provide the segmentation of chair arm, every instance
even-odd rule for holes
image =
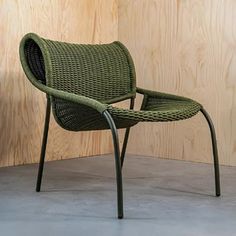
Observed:
[[[48,95],[54,96],[54,97],[62,99],[79,104],[81,104],[89,107],[93,109],[99,111],[97,112],[101,113],[107,109],[109,105],[104,103],[102,103],[94,99],[84,96],[75,94],[60,90],[55,89],[51,87],[47,86],[40,82],[33,76],[29,76],[28,78],[32,84],[40,90],[44,92]]]
[[[192,99],[181,96],[179,96],[171,94],[159,92],[145,89],[141,88],[136,87],[138,88],[136,88],[137,93],[142,94],[146,97],[148,97],[164,99],[166,98],[166,99],[182,101],[193,101]]]
[[[163,108],[163,104],[167,102],[165,101],[170,101],[168,102],[167,103],[169,107],[169,103],[172,99],[172,104],[178,102],[189,104],[194,104],[198,106],[198,107],[202,107],[202,105],[192,99],[181,96],[174,95],[160,92],[148,90],[147,89],[138,88],[136,89],[137,93],[139,93],[144,95],[141,107],[141,110],[147,110],[151,108],[152,110],[153,104],[155,107],[158,102]]]

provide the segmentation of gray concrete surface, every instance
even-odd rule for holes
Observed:
[[[127,156],[124,168],[124,198],[125,218],[121,220],[116,220],[116,193],[114,173],[114,161],[112,155],[107,156],[84,158],[46,163],[41,193],[34,192],[37,169],[37,165],[29,165],[16,167],[0,168],[0,236],[16,235],[32,236],[38,235],[53,236],[82,235],[120,236],[124,235],[131,236],[172,235],[176,236],[225,235],[236,235],[236,168],[230,167],[221,167],[222,185],[223,196],[219,198],[214,197],[213,169],[211,165],[159,159],[149,157]]]

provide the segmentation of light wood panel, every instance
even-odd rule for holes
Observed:
[[[0,109],[1,113],[0,122],[0,166],[6,166],[37,162],[39,158],[40,149],[45,108],[45,96],[34,88],[27,80],[21,68],[19,60],[18,51],[19,43],[24,34],[30,32],[34,32],[44,37],[52,39],[70,42],[89,43],[105,43],[117,40],[118,27],[117,0],[48,0],[0,0],[0,53],[1,57],[0,62]],[[89,156],[111,152],[110,134],[106,132],[85,132],[75,133],[66,131],[62,129],[51,119],[47,153],[47,160],[54,160],[82,156]]]
[[[137,74],[137,85],[147,88],[187,96],[196,100],[203,104],[212,117],[217,132],[220,162],[227,165],[236,165],[236,44],[236,0],[231,0],[119,0],[119,40],[126,44],[134,58]],[[132,129],[128,152],[138,154],[185,160],[205,162],[212,162],[210,137],[207,124],[200,114],[189,120],[172,123],[140,124]]]

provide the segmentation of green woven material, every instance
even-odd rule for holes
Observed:
[[[85,130],[96,130],[109,128],[102,114],[103,111],[108,110],[115,122],[117,128],[124,128],[132,126],[141,121],[175,121],[189,118],[195,115],[201,108],[200,104],[190,99],[136,88],[136,82],[134,64],[128,51],[124,45],[119,42],[114,42],[109,44],[93,45],[72,44],[44,39],[35,34],[29,33],[22,39],[20,47],[20,57],[23,68],[29,80],[38,88],[50,96],[52,104],[54,116],[59,125],[66,129],[74,131]],[[111,105],[112,103],[135,97],[136,91],[144,95],[143,103],[140,111],[118,108]]]
[[[140,122],[140,121],[159,122],[173,121],[182,120],[189,118],[197,114],[201,108],[200,104],[190,99],[178,96],[158,92],[150,91],[146,90],[137,88],[137,92],[144,95],[142,106],[140,111],[130,110],[120,108],[108,107],[109,112],[111,113],[114,118],[119,118],[128,119]]]

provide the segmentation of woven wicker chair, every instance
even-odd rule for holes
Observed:
[[[62,128],[72,131],[82,131],[111,129],[113,139],[115,159],[117,187],[118,218],[123,218],[122,168],[125,155],[130,128],[140,122],[160,122],[175,121],[187,119],[195,115],[201,111],[207,121],[210,128],[214,160],[215,180],[215,186],[216,196],[220,196],[220,183],[218,157],[216,139],[213,123],[207,113],[199,103],[188,98],[147,90],[136,87],[135,68],[131,57],[125,46],[119,42],[114,42],[109,44],[95,45],[88,45],[72,44],[44,39],[33,33],[28,33],[22,40],[20,46],[20,57],[23,69],[30,82],[36,87],[47,94],[47,102],[44,131],[41,152],[36,191],[40,191],[48,133],[51,106],[56,121]],[[126,128],[126,131],[121,154],[120,153],[117,131],[117,129]],[[136,93],[143,94],[143,101],[140,110],[133,110]],[[130,109],[119,108],[112,106],[112,103],[130,99]]]

